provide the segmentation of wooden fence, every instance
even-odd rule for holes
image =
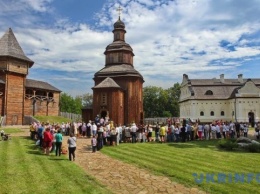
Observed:
[[[60,112],[60,116],[71,119],[73,121],[81,121],[82,119],[82,115],[81,114],[77,114],[65,112]]]

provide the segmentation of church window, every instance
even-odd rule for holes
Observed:
[[[214,116],[214,111],[211,111],[210,114],[210,116]]]
[[[224,111],[221,111],[221,116],[225,116],[225,115]]]
[[[200,116],[204,116],[204,112],[202,110],[200,113]]]
[[[213,95],[213,92],[211,90],[207,90],[205,94],[206,95]]]

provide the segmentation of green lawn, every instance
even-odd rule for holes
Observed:
[[[60,158],[53,155],[49,156],[43,155],[35,145],[33,141],[28,138],[22,137],[17,137],[13,136],[11,141],[0,141],[0,194],[14,193],[17,194],[22,193],[26,194],[37,193],[41,194],[50,193],[73,193],[77,194],[84,193],[103,193],[105,194],[112,193],[99,183],[92,177],[85,173],[82,169],[72,162],[68,161],[67,156],[62,155]],[[5,132],[8,133],[13,130],[5,129]]]
[[[67,122],[71,122],[71,119],[66,118],[59,116],[34,116],[35,118],[41,122],[48,122],[52,124],[53,123],[60,123],[60,125],[63,121],[65,123]]]
[[[212,193],[259,193],[260,173],[260,154],[236,152],[228,152],[219,150],[216,148],[217,140],[213,141],[199,141],[183,143],[169,143],[162,144],[153,142],[151,143],[139,143],[133,144],[129,143],[121,144],[115,147],[104,147],[101,152],[110,156],[131,164],[136,165],[141,168],[150,170],[152,173],[167,176],[172,180],[184,184],[189,187],[197,187],[202,190]],[[235,178],[235,172],[239,175],[253,173],[253,181],[250,183],[246,183],[248,181],[246,176],[244,180],[245,182],[241,184],[242,178],[237,184]],[[198,182],[202,181],[201,184],[197,183],[196,184],[194,172],[198,175]],[[218,183],[218,175],[222,177],[222,183]],[[214,172],[214,179],[215,183],[212,182],[210,178]],[[255,178],[257,173],[259,173],[259,177]],[[203,179],[199,179],[202,173]],[[232,176],[231,182],[228,176]],[[228,177],[223,179],[223,175]],[[206,176],[208,176],[207,181]]]

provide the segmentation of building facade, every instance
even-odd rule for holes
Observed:
[[[108,117],[112,120],[117,124],[128,124],[132,122],[141,123],[143,122],[143,83],[144,81],[142,75],[134,68],[133,63],[133,59],[134,55],[133,50],[130,45],[125,42],[125,25],[119,17],[118,21],[114,23],[114,31],[113,29],[114,38],[113,42],[106,47],[105,53],[105,67],[95,73],[94,78],[95,86],[91,89],[93,89],[93,114],[94,116],[98,115],[102,117]]]
[[[7,31],[0,40],[0,106],[0,110],[1,118],[5,118],[5,125],[20,125],[24,124],[25,116],[42,115],[59,115],[59,108],[60,90],[49,84],[45,82],[34,80],[28,79],[26,78],[29,72],[29,68],[33,66],[34,62],[25,55],[16,38],[11,28],[7,30]]]
[[[180,118],[189,118],[192,120],[196,120],[198,119],[202,122],[211,122],[214,120],[230,121],[245,122],[249,122],[252,124],[260,120],[260,79],[244,79],[242,74],[239,74],[237,79],[225,79],[223,74],[221,74],[219,79],[214,78],[212,79],[189,79],[188,75],[184,74],[181,86],[181,93],[179,102],[180,108]]]

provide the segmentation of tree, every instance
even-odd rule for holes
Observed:
[[[87,94],[79,95],[74,98],[68,94],[66,93],[62,93],[60,99],[60,106],[61,112],[66,112],[78,114],[81,114],[81,109],[85,106],[92,106],[93,100],[93,95],[88,93]]]
[[[168,97],[168,101],[166,105],[166,109],[170,111],[172,115],[172,116],[176,117],[179,117],[179,104],[180,92],[181,94],[180,89],[180,85],[179,83],[175,83],[174,86],[168,89],[167,88]]]
[[[145,117],[159,117],[160,111],[159,97],[161,92],[163,89],[159,87],[153,86],[143,87],[143,108],[144,106]]]
[[[143,90],[143,100],[144,104],[143,104],[145,115],[146,118],[151,117],[172,117],[170,116],[178,117],[179,115],[179,105],[178,103],[180,95],[180,84],[175,82],[174,86],[168,89],[163,89],[160,87],[152,86],[144,87]]]
[[[61,93],[60,102],[60,108],[61,112],[68,112],[72,113],[74,104],[74,100],[73,97],[72,97],[66,93]]]
[[[84,107],[88,107],[92,106],[93,102],[93,94],[88,93],[81,95],[83,108]]]

